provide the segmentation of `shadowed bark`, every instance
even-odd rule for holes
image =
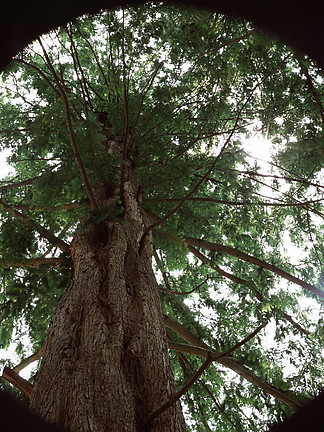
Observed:
[[[148,224],[137,200],[138,189],[133,168],[126,165],[123,196],[124,206],[123,220],[106,221],[98,225],[81,226],[72,241],[71,252],[74,268],[73,281],[62,297],[53,317],[48,332],[43,360],[35,383],[31,401],[31,410],[47,421],[67,427],[73,432],[141,432],[148,416],[169,400],[176,391],[168,355],[168,348],[160,303],[158,288],[151,265],[152,247],[150,234],[143,235]],[[180,405],[178,401],[151,422],[149,430],[156,432],[169,431],[180,432],[186,429]],[[106,189],[100,184],[94,190],[96,199],[102,209],[114,197],[106,195]]]

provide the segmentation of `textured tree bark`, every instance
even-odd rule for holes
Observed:
[[[124,184],[124,221],[106,221],[101,226],[91,225],[77,231],[71,245],[71,251],[74,268],[73,281],[62,297],[53,317],[48,331],[44,356],[34,387],[30,407],[31,411],[39,415],[45,420],[68,428],[73,432],[141,432],[149,414],[165,403],[176,390],[170,364],[158,289],[151,263],[152,252],[151,237],[143,234],[148,224],[139,203],[135,171],[128,163],[125,171]],[[181,405],[177,403],[154,420],[147,430],[158,432],[186,431]],[[98,185],[95,191],[96,200],[102,208],[111,200],[102,185]]]

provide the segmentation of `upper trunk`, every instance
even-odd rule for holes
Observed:
[[[174,381],[168,356],[168,350],[157,284],[151,265],[152,250],[151,237],[147,236],[141,241],[147,223],[138,201],[138,190],[134,169],[127,165],[124,178],[124,221],[107,221],[99,225],[89,225],[78,230],[71,244],[71,249],[74,271],[72,283],[62,297],[53,317],[48,332],[44,357],[35,383],[30,408],[49,422],[60,424],[76,432],[129,432],[142,431],[147,416],[166,402],[175,391]],[[186,431],[180,404],[178,402],[154,420],[147,430],[156,431]],[[101,185],[95,191],[96,200],[101,208],[111,199]]]

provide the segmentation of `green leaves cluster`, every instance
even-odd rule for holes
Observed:
[[[91,209],[89,213],[89,217],[82,226],[85,227],[91,224],[99,225],[104,222],[111,221],[120,221],[120,217],[124,210],[120,197],[115,197],[109,204],[105,206],[101,209]]]
[[[196,248],[203,258],[189,252],[185,236],[225,245],[270,263],[306,281],[323,287],[323,187],[321,183],[323,166],[323,79],[312,62],[249,23],[208,12],[149,3],[142,7],[104,12],[96,17],[83,17],[43,38],[49,63],[39,44],[32,45],[16,58],[1,78],[0,109],[0,147],[11,149],[10,162],[16,173],[15,178],[1,179],[1,262],[0,345],[6,349],[13,339],[13,329],[17,327],[17,338],[26,330],[35,348],[43,341],[50,317],[71,277],[71,263],[53,239],[70,242],[80,220],[99,225],[108,221],[123,221],[122,192],[104,208],[91,209],[82,174],[77,163],[66,121],[69,114],[80,157],[91,188],[103,183],[112,198],[121,184],[125,162],[135,165],[143,208],[154,222],[182,204],[161,226],[156,226],[153,233],[157,272],[163,310],[215,350],[224,351],[242,340],[265,320],[269,320],[271,345],[267,344],[266,329],[231,355],[263,382],[290,392],[296,399],[313,394],[323,385],[323,303],[266,269],[229,254]],[[188,392],[184,400],[193,430],[264,430],[266,421],[274,421],[290,409],[221,364],[213,364]],[[194,355],[171,353],[174,371],[179,387],[200,367],[201,359]],[[266,171],[262,163],[251,156],[246,142],[256,133],[271,139],[273,155]],[[62,259],[59,266],[46,262],[45,257]],[[184,343],[180,336],[170,330],[169,339]],[[294,248],[292,253],[285,251],[288,238]],[[30,260],[38,258],[44,261],[34,268]],[[123,152],[116,154],[115,141],[121,144]],[[60,89],[65,94],[69,109],[68,115]],[[287,372],[287,357],[293,366]]]

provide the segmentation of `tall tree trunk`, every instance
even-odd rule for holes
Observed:
[[[62,297],[52,319],[47,335],[45,352],[32,395],[30,409],[46,420],[67,427],[73,432],[142,432],[147,416],[166,402],[176,390],[170,364],[157,283],[152,268],[152,246],[150,236],[144,236],[144,241],[140,241],[148,223],[138,201],[138,190],[134,169],[127,163],[124,179],[124,222],[112,221],[79,229],[72,242],[71,249],[74,268],[73,281]],[[152,422],[147,430],[156,432],[175,431],[180,432],[186,430],[180,404],[176,403]],[[101,208],[111,202],[111,198],[102,186],[97,186],[95,193],[97,202]]]

